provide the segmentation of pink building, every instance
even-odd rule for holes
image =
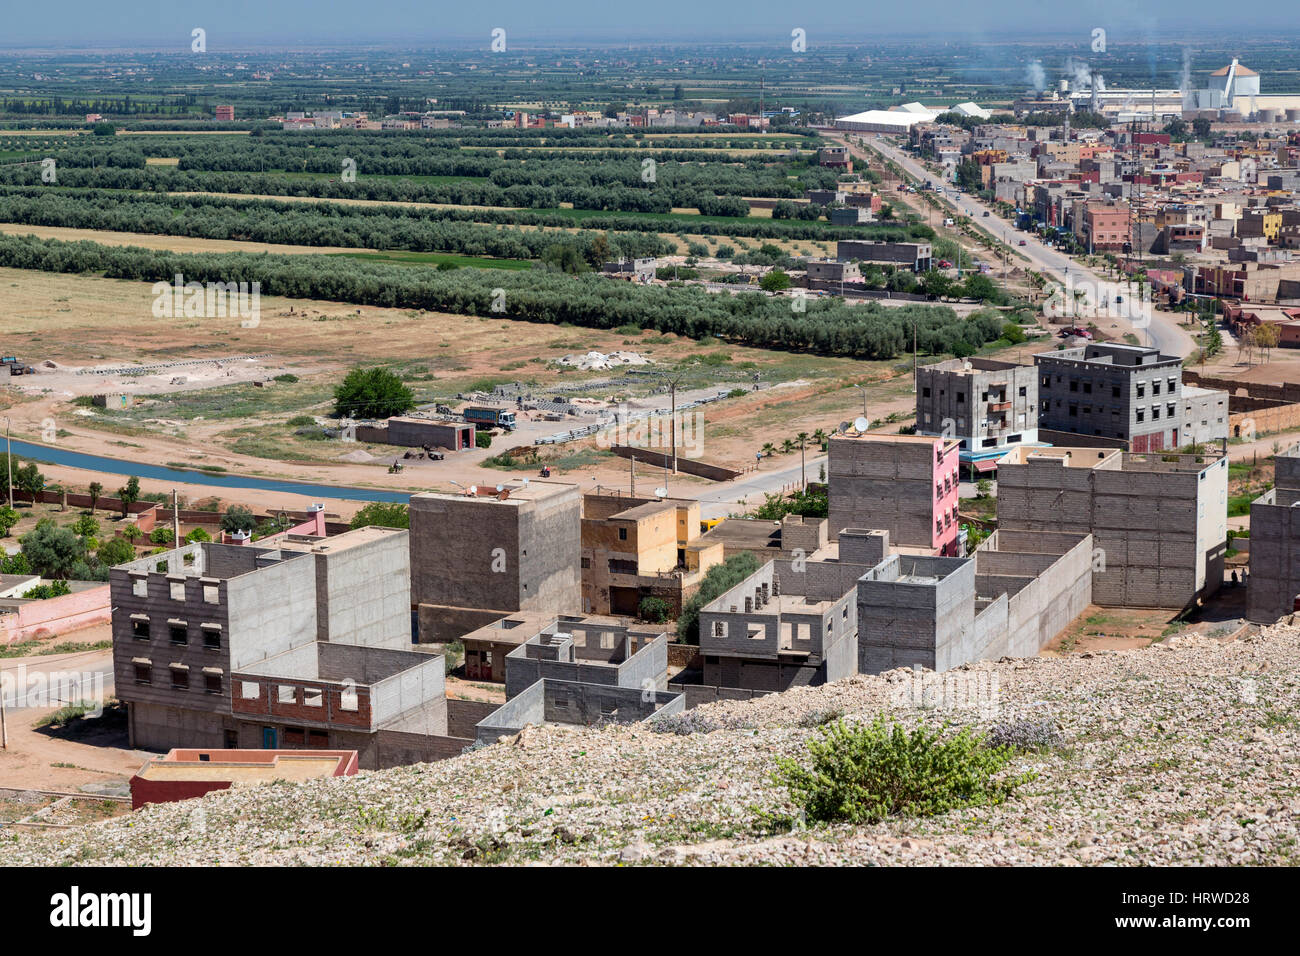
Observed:
[[[942,556],[959,556],[958,492],[959,442],[949,438],[909,435],[879,435],[869,434],[834,436],[830,441],[827,471],[829,486],[829,536],[835,539],[843,528],[889,530],[892,545],[925,549]]]

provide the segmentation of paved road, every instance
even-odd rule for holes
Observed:
[[[114,670],[111,650],[102,649],[63,655],[37,656],[0,660],[0,685],[3,689],[5,707],[10,713],[26,709],[45,710],[84,700],[97,700],[101,703],[114,693]]]
[[[701,504],[701,520],[723,517],[730,513],[744,510],[737,502],[742,499],[758,499],[763,494],[776,492],[785,486],[798,484],[801,479],[801,471],[797,451],[790,456],[794,459],[793,465],[776,471],[753,473],[734,481],[712,486],[706,491],[696,496]],[[808,481],[817,481],[820,473],[819,468],[826,460],[826,455],[819,454],[815,456],[809,455],[806,460],[806,472]],[[760,499],[750,503],[762,503]]]
[[[1068,274],[1075,282],[1085,279],[1099,285],[1109,280],[1044,243],[1032,233],[1018,231],[1000,217],[992,207],[971,196],[957,192],[949,187],[939,198],[1000,240],[1027,257],[1035,268],[1064,283]],[[1144,343],[1158,347],[1161,352],[1185,357],[1197,347],[1194,339],[1178,325],[1178,319],[1174,313],[1156,311],[1148,327],[1132,329]],[[910,175],[927,182],[939,182],[939,177],[925,168],[914,158],[877,135],[870,135],[871,146],[903,168]],[[1121,332],[1132,328],[1132,324],[1122,319],[1112,319]],[[860,157],[866,158],[862,149],[848,142],[851,151]],[[1105,318],[1096,320],[1104,329]],[[847,142],[842,135],[830,134]],[[1022,246],[1017,245],[1022,239],[1026,244]]]

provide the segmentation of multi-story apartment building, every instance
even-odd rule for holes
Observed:
[[[410,501],[411,598],[417,611],[420,643],[446,643],[515,611],[533,610],[551,614],[573,613],[581,608],[581,495],[576,485],[526,479],[491,488],[470,486],[463,494],[427,493],[413,495]]]
[[[1039,377],[1039,424],[1042,429],[1127,441],[1133,451],[1173,449],[1184,443],[1181,418],[1181,358],[1146,347],[1107,343],[1099,343],[1034,355]]]
[[[977,358],[950,360],[920,367],[917,371],[916,426],[918,434],[958,440],[960,461],[976,471],[992,471],[996,460],[1010,448],[1023,444],[1035,444],[1038,439],[1038,375],[1034,366]]]
[[[835,539],[844,528],[867,528],[889,531],[890,539],[900,545],[931,550],[942,555],[959,553],[958,515],[959,445],[955,439],[920,435],[836,435],[830,439],[827,472],[829,484],[829,537]]]
[[[118,566],[110,574],[116,696],[127,704],[130,745],[143,748],[259,746],[240,742],[239,724],[232,716],[232,673],[294,649],[318,642],[338,642],[361,648],[409,649],[411,643],[408,533],[397,529],[365,528],[332,538],[287,537],[269,546],[195,543]]]

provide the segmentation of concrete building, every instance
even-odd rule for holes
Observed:
[[[1015,532],[1000,529],[983,542],[973,557],[931,557],[894,554],[859,579],[855,595],[859,625],[859,670],[876,674],[898,667],[920,667],[941,671],[980,659],[1034,656],[1088,606],[1092,598],[1092,538],[1088,534]]]
[[[644,689],[665,689],[667,684],[667,634],[660,629],[630,629],[626,624],[610,622],[606,617],[570,617],[550,623],[516,647],[506,658],[506,693],[508,699],[517,696],[534,683],[543,679]]]
[[[797,686],[812,686],[848,677],[856,673],[857,649],[857,625],[851,581],[843,590],[838,567],[796,573],[789,564],[770,562],[700,610],[700,650],[704,661],[703,682],[705,689],[730,688],[774,692]],[[846,549],[862,539],[846,535],[841,538]],[[808,560],[809,569],[822,562]]]
[[[724,547],[720,544],[700,541],[699,502],[691,499],[634,498],[620,494],[588,494],[583,497],[581,571],[583,613],[639,616],[641,602],[648,597],[666,601],[673,617],[680,613],[683,602],[695,592],[708,569],[723,561]]]
[[[848,240],[836,242],[836,258],[842,261],[855,261],[886,264],[907,268],[916,273],[930,270],[932,261],[932,245],[927,242],[893,242],[883,241]]]
[[[1249,569],[1247,600],[1247,618],[1254,622],[1271,623],[1297,609],[1300,604],[1300,506],[1300,444],[1295,444],[1274,458],[1276,486],[1252,502],[1250,512]]]
[[[356,429],[357,441],[370,441],[399,446],[460,451],[475,448],[475,425],[468,423],[450,422],[401,416],[389,418],[385,424],[379,427],[358,425]]]
[[[602,274],[646,284],[655,278],[656,272],[656,259],[652,257],[628,259],[603,263],[601,269]]]
[[[474,494],[421,493],[410,498],[410,543],[411,597],[418,614],[420,643],[446,643],[516,611],[537,611],[552,614],[570,613],[582,607],[581,558],[581,496],[577,485],[526,479],[502,485],[501,490],[476,488]]]
[[[654,691],[618,686],[589,684],[543,679],[535,683],[484,718],[476,725],[477,743],[485,745],[492,744],[502,737],[517,734],[527,725],[560,724],[591,726],[606,723],[633,723],[657,716],[668,716],[685,710],[685,697],[680,694],[662,690]]]
[[[506,703],[482,719],[476,727],[476,740],[489,744],[501,736],[516,733],[528,724],[561,723],[587,726],[604,722],[635,722],[657,714],[678,713],[685,705],[681,695],[667,691],[668,635],[660,630],[629,628],[608,618],[571,616],[552,620],[540,630],[529,634],[506,658]]]
[[[370,527],[325,539],[290,536],[277,540],[274,547],[199,542],[120,565],[110,572],[115,687],[117,696],[128,705],[128,734],[132,747],[162,749],[177,747],[239,747],[239,726],[231,715],[231,673],[312,642],[339,642],[366,647],[401,649],[410,647],[409,547],[405,530]]]
[[[1035,367],[989,359],[967,358],[946,361],[919,367],[917,371],[917,434],[957,439],[960,462],[979,472],[996,470],[996,460],[1009,448],[1038,442],[1038,376]]]
[[[1093,576],[1093,601],[1100,605],[1181,609],[1217,591],[1222,584],[1227,526],[1228,461],[1220,451],[1201,455],[1131,454],[1114,449],[1081,447],[1021,448],[1013,450],[998,464],[998,530],[1092,534],[1097,552]]]
[[[924,548],[943,555],[959,554],[958,525],[959,443],[953,438],[919,436],[859,434],[831,436],[827,466],[829,486],[829,538],[834,539],[843,528],[869,528],[887,530],[891,540],[901,545]]]
[[[418,651],[312,641],[232,671],[232,712],[239,747],[269,749],[301,747],[326,750],[356,750],[361,769],[377,769],[458,755],[472,741],[448,736],[448,703],[444,687],[445,663],[442,656]]]
[[[1106,343],[1088,345],[1035,355],[1039,373],[1040,421],[1044,439],[1061,439],[1045,432],[1069,433],[1105,439],[1097,444],[1113,444],[1140,453],[1220,440],[1228,436],[1227,396],[1225,392],[1183,387],[1181,359],[1148,347]]]
[[[1098,343],[1034,355],[1039,374],[1040,428],[1054,431],[1122,440],[1137,452],[1179,448],[1184,442],[1181,417],[1181,358],[1162,354],[1155,348],[1109,343]]]

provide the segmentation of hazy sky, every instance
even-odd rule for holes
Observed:
[[[866,40],[887,35],[937,33],[978,40],[995,40],[1009,33],[1068,38],[1105,26],[1112,40],[1187,33],[1219,26],[1243,29],[1272,23],[1270,31],[1300,32],[1300,14],[1293,0],[1243,7],[1216,0],[1082,0],[1066,4],[1047,0],[930,0],[909,4],[848,0],[825,0],[805,4],[779,0],[489,0],[450,3],[446,0],[56,0],[52,2],[6,2],[0,25],[0,47],[120,47],[189,49],[192,28],[205,28],[210,52],[262,44],[287,48],[322,42],[393,41],[420,47],[469,44],[481,37],[484,47],[494,26],[506,29],[509,43],[521,49],[531,40],[548,45],[604,40],[729,42],[771,38],[774,45],[788,47],[792,28],[806,29],[810,49],[821,38],[828,40]]]

